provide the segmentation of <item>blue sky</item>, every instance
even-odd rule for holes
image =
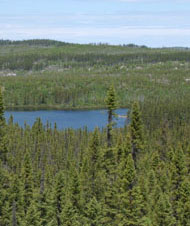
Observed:
[[[18,40],[40,38],[45,38],[77,43],[98,43],[100,42],[114,44],[124,44],[133,43],[141,45],[146,45],[152,47],[177,46],[185,46],[190,47],[190,0],[53,0],[0,0],[0,39],[5,39]]]

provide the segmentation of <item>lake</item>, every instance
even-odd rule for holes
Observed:
[[[42,121],[45,126],[47,122],[48,121],[51,125],[52,128],[56,122],[58,130],[59,129],[71,128],[76,129],[83,128],[87,125],[88,130],[92,131],[95,127],[100,127],[98,128],[106,127],[107,121],[107,110],[74,110],[76,111],[70,110],[44,110],[40,111],[6,111],[5,114],[6,119],[8,120],[12,114],[14,121],[14,123],[18,123],[19,125],[23,127],[25,122],[29,125],[32,126],[36,119],[37,118],[41,118]],[[124,117],[119,117],[119,118],[115,120],[116,124],[116,127],[122,127],[124,126],[126,122],[126,118]],[[127,113],[127,109],[117,109],[115,112],[120,115],[126,115]]]

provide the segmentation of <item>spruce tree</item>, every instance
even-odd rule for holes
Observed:
[[[38,208],[37,202],[34,198],[30,203],[30,207],[29,205],[25,218],[25,225],[28,226],[28,225],[33,226],[42,226],[42,220],[40,216],[40,212]]]
[[[52,224],[49,222],[54,221],[54,223],[53,225],[55,225],[55,215],[53,209],[53,204],[52,206],[53,200],[51,199],[52,194],[48,193],[48,191],[46,190],[44,190],[43,193],[39,192],[36,195],[36,200],[37,198],[36,204],[37,210],[39,213],[41,222],[41,226],[43,226],[52,225]],[[49,220],[50,218],[51,220],[51,221]]]
[[[178,206],[177,210],[178,214],[178,220],[181,224],[182,225],[190,225],[190,193],[190,186],[189,177],[187,177],[182,183],[179,189],[179,197],[180,197],[178,201]]]
[[[7,143],[6,130],[5,126],[6,128],[6,121],[4,115],[4,107],[2,93],[1,88],[0,91],[0,160],[5,164],[7,160]]]
[[[132,107],[131,117],[130,130],[131,134],[132,148],[132,154],[135,166],[136,169],[137,165],[137,162],[138,154],[142,152],[144,147],[143,130],[143,124],[142,122],[140,108],[138,103],[136,102],[135,102]]]
[[[70,225],[74,225],[78,226],[79,225],[83,225],[84,221],[84,217],[81,204],[85,202],[81,201],[81,193],[80,184],[79,175],[76,169],[75,169],[73,165],[70,172],[70,178],[68,187],[68,191],[64,206],[64,207],[62,210],[61,219],[64,226],[64,224],[70,226]]]
[[[114,221],[116,215],[116,211],[117,207],[116,201],[117,185],[116,187],[117,179],[116,181],[117,175],[117,152],[116,148],[112,147],[106,147],[103,151],[103,162],[102,167],[103,173],[102,178],[104,178],[104,189],[103,187],[104,194],[103,209],[104,217],[103,221],[105,225],[112,225]]]
[[[12,217],[15,222],[19,225],[23,224],[22,223],[23,218],[25,217],[24,204],[24,187],[22,182],[22,178],[19,178],[18,175],[13,175],[11,182],[12,180],[10,191],[10,200],[12,204],[12,212],[13,216]]]
[[[102,181],[103,177],[102,172],[102,151],[100,147],[99,130],[97,129],[95,129],[94,133],[93,131],[92,137],[90,141],[89,147],[87,150],[87,155],[86,153],[87,161],[86,169],[83,169],[83,173],[85,173],[84,170],[86,170],[86,179],[89,181],[85,183],[88,184],[88,194],[85,195],[90,196],[90,200],[91,199],[95,196],[97,200],[101,200],[100,199],[103,193],[102,188],[104,182]]]
[[[116,95],[115,90],[112,84],[108,90],[106,99],[105,101],[107,106],[108,112],[108,117],[107,134],[107,141],[108,147],[111,147],[112,143],[112,135],[113,121],[113,117],[117,115],[114,112],[114,111],[117,107]]]
[[[31,202],[33,199],[34,180],[33,176],[33,170],[31,160],[31,159],[28,149],[27,152],[25,154],[21,171],[21,175],[23,198],[23,205],[25,213],[26,215],[29,205],[30,207]]]
[[[66,188],[65,181],[65,177],[63,172],[61,171],[57,173],[55,180],[53,193],[53,197],[54,201],[53,200],[53,205],[56,221],[56,225],[60,226],[62,225],[62,221],[61,216],[63,208],[65,204]]]
[[[9,225],[11,224],[12,218],[12,205],[10,195],[10,185],[11,177],[9,173],[4,167],[1,161],[0,163],[0,225],[4,226]]]
[[[91,198],[85,207],[85,224],[88,225],[94,226],[98,226],[102,224],[103,214],[101,202],[98,202],[95,197]]]
[[[73,205],[70,200],[66,200],[66,202],[62,212],[61,218],[63,223],[62,225],[73,226],[73,225],[80,226],[84,225],[85,224],[81,223],[85,221],[83,220],[81,215],[79,214],[78,209],[74,206]]]
[[[2,214],[2,220],[0,217],[0,225],[4,226],[11,225],[12,217],[11,219],[12,215],[12,207],[10,202],[7,196],[6,199],[4,202],[2,209],[1,216]]]
[[[131,226],[142,225],[143,213],[143,209],[144,207],[143,202],[143,198],[141,193],[140,188],[137,183],[137,179],[136,172],[133,159],[131,153],[126,155],[124,152],[123,158],[120,165],[119,175],[118,182],[117,203],[118,201],[118,211],[116,217],[116,221],[117,225],[121,225],[122,226],[126,225]]]
[[[176,221],[174,215],[173,217],[173,212],[171,202],[170,204],[169,196],[167,194],[163,194],[162,192],[158,195],[160,195],[158,202],[157,202],[155,207],[154,205],[155,210],[155,214],[156,214],[155,218],[156,222],[156,225],[163,225],[174,226],[176,225]]]

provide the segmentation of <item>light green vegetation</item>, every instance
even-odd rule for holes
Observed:
[[[45,40],[35,40],[30,41],[7,43],[2,41],[0,48],[0,83],[4,88],[4,95],[5,105],[7,109],[21,110],[42,109],[80,109],[105,108],[105,97],[108,87],[113,83],[118,96],[118,107],[131,107],[132,102],[139,100],[144,119],[152,117],[157,124],[164,119],[176,120],[176,117],[188,118],[188,112],[190,108],[190,80],[190,53],[189,49],[179,48],[173,48],[153,49],[145,47],[138,47],[133,45],[123,46],[95,45],[88,45],[70,44]],[[18,76],[11,76],[15,74]]]

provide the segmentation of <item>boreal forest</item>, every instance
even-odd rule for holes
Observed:
[[[186,48],[150,48],[133,44],[116,46],[101,43],[84,45],[66,43],[49,40],[38,40],[18,41],[0,40],[0,47],[0,205],[0,226],[149,226],[190,226],[190,50]],[[79,129],[68,128],[61,130],[57,129],[57,125],[44,124],[38,117],[32,127],[26,124],[22,128],[18,123],[14,123],[14,118],[5,119],[5,110],[75,109],[101,109],[107,109],[107,126],[103,128],[97,128],[91,131],[86,127]],[[127,108],[127,122],[123,128],[115,128],[117,115],[114,111],[118,108]]]

